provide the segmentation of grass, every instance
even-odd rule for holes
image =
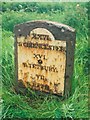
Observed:
[[[43,19],[55,21],[65,23],[65,22],[69,23],[69,20],[65,21],[65,19],[69,13],[64,12],[59,14],[59,12],[53,13],[38,13],[34,12],[29,13],[23,12],[17,12],[11,11],[3,13],[2,18],[2,29],[3,27],[2,36],[2,66],[1,64],[2,70],[2,80],[3,88],[1,93],[2,97],[1,101],[2,105],[2,113],[1,117],[2,119],[6,119],[11,118],[11,119],[16,118],[22,118],[20,119],[31,118],[58,118],[88,118],[88,71],[87,67],[88,61],[88,45],[86,31],[84,35],[81,29],[82,26],[75,26],[76,28],[80,28],[76,31],[78,31],[76,41],[75,57],[74,66],[74,73],[72,79],[72,95],[67,99],[63,101],[58,97],[53,95],[42,95],[44,94],[39,95],[33,91],[32,92],[29,88],[26,95],[21,94],[17,94],[15,91],[15,82],[16,84],[15,77],[15,73],[14,54],[14,35],[12,31],[15,24],[23,22],[30,20],[30,21],[36,19]],[[5,22],[8,21],[8,24]],[[85,24],[87,21],[86,19]],[[28,93],[30,92],[31,94]]]
[[[3,31],[2,42],[2,65],[2,72],[3,92],[2,96],[3,100],[3,111],[2,118],[13,118],[17,117],[24,118],[58,118],[62,117],[67,118],[67,117],[74,118],[88,118],[88,76],[86,75],[85,74],[83,70],[84,70],[84,65],[82,62],[82,57],[80,61],[79,58],[79,53],[81,56],[80,52],[83,52],[82,44],[78,43],[77,43],[75,55],[75,60],[74,75],[72,81],[72,96],[68,99],[64,101],[61,101],[58,97],[49,95],[45,96],[46,97],[40,96],[40,97],[35,93],[33,91],[32,96],[29,96],[28,94],[25,96],[18,94],[17,95],[14,88],[15,84],[15,80],[14,75],[15,75],[14,66],[14,47],[13,49],[14,44],[14,40],[13,35],[11,32]],[[83,46],[86,45],[87,42],[83,42]],[[84,41],[86,40],[84,39],[83,39]]]

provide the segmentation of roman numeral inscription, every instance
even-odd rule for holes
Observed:
[[[32,33],[31,38],[31,40],[34,39],[47,40],[51,40],[51,37],[50,39],[49,35],[40,34]]]

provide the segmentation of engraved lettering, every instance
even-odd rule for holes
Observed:
[[[45,66],[36,64],[32,64],[24,62],[21,64],[25,67],[28,67],[32,69],[32,68],[42,70],[53,72],[58,72],[57,68],[54,66]]]
[[[50,39],[49,35],[40,34],[32,33],[31,36],[31,41],[32,39],[45,40],[51,40],[51,37]]]
[[[53,50],[58,51],[65,52],[65,47],[61,46],[56,46],[45,44],[40,44],[36,42],[37,43],[29,42],[18,42],[18,45],[21,46],[32,48],[37,48],[49,50]]]
[[[40,59],[42,59],[47,60],[45,55],[37,54],[33,54],[33,58]]]

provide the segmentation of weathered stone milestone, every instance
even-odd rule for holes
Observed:
[[[50,93],[56,94],[61,96],[66,95],[67,97],[70,93],[71,87],[71,78],[73,71],[74,56],[75,40],[75,30],[72,28],[66,25],[57,23],[56,22],[46,21],[33,21],[31,22],[24,23],[22,24],[16,25],[14,30],[15,32],[15,58],[16,74],[16,78],[18,82],[18,84],[20,80],[26,88],[29,87],[32,89]]]

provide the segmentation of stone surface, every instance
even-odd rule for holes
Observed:
[[[25,87],[29,87],[33,89],[46,92],[50,92],[54,94],[57,94],[63,96],[63,95],[67,96],[70,94],[71,86],[71,78],[73,71],[74,58],[75,38],[75,29],[72,28],[66,25],[57,23],[56,22],[46,21],[31,21],[33,22],[29,22],[18,25],[16,25],[14,30],[15,34],[15,51],[16,77],[17,81],[22,81],[25,86]]]

